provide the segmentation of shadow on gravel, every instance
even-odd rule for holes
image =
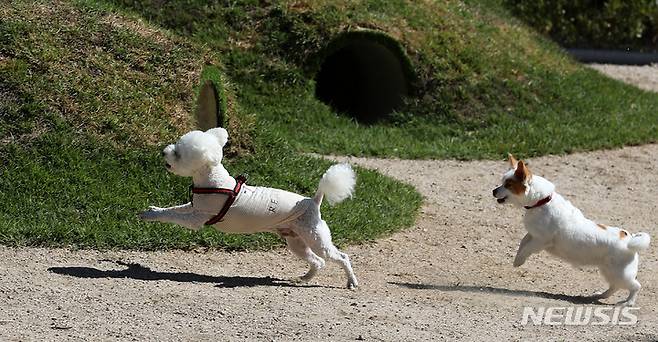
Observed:
[[[317,285],[299,284],[275,278],[269,277],[214,276],[185,272],[164,272],[154,271],[149,268],[136,263],[128,263],[120,261],[106,260],[101,260],[128,267],[127,269],[117,270],[101,270],[90,267],[54,267],[48,268],[48,271],[58,274],[71,276],[81,278],[88,278],[92,279],[103,278],[127,278],[139,280],[168,280],[178,282],[214,283],[219,288],[251,287],[262,286],[293,287],[321,287]]]
[[[540,291],[516,290],[483,286],[445,285],[417,284],[415,283],[388,282],[390,284],[406,287],[411,289],[432,290],[451,292],[482,293],[487,293],[503,295],[515,297],[534,297],[565,301],[575,304],[589,304],[593,303],[600,304],[604,304],[589,297],[583,296],[573,296],[562,294],[556,294]]]

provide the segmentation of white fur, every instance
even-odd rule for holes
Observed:
[[[617,227],[601,227],[584,216],[579,209],[555,192],[555,185],[540,176],[533,175],[525,181],[526,188],[525,193],[517,194],[504,186],[505,182],[517,178],[514,168],[503,175],[503,184],[494,190],[494,196],[501,201],[510,202],[519,207],[530,206],[552,194],[552,199],[545,205],[530,209],[523,209],[525,213],[523,220],[527,233],[521,242],[514,261],[514,267],[521,266],[529,256],[544,250],[574,265],[592,265],[598,267],[602,275],[609,284],[609,289],[592,297],[594,300],[607,298],[620,289],[629,289],[629,297],[619,304],[634,305],[641,286],[636,279],[639,260],[638,252],[649,248],[650,236],[645,233],[631,234]]]
[[[206,133],[213,135],[218,139],[219,143],[222,147],[227,143],[228,139],[228,132],[223,128],[214,128],[206,131]]]
[[[338,250],[332,242],[330,230],[320,214],[320,205],[324,195],[333,204],[352,196],[356,180],[356,176],[348,164],[331,166],[321,179],[315,196],[310,198],[279,189],[244,185],[224,219],[213,226],[217,230],[230,233],[243,233],[270,232],[277,233],[285,239],[291,251],[309,263],[310,269],[301,279],[305,281],[310,280],[325,264],[325,258],[340,264],[348,279],[347,286],[352,289],[358,286],[348,255]],[[167,146],[162,152],[166,167],[170,172],[182,176],[191,177],[195,187],[208,188],[235,188],[236,181],[221,164],[223,154],[222,149],[228,138],[227,132],[222,128],[214,128],[205,132],[193,131],[182,136],[177,143]],[[140,214],[141,218],[148,221],[157,221],[178,224],[196,231],[221,210],[228,196],[221,194],[194,194],[192,202],[168,208],[151,207]]]
[[[339,203],[352,196],[356,182],[356,175],[349,164],[343,163],[345,164],[337,164],[330,167],[321,178],[315,198],[321,198],[317,201],[320,202],[323,194],[326,195],[328,202],[332,205]]]

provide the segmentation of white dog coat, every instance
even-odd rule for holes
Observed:
[[[236,182],[236,187],[232,189],[223,188],[219,189],[193,188],[193,202],[203,204],[201,209],[194,203],[195,208],[200,209],[212,215],[205,225],[212,225],[219,231],[234,233],[248,233],[274,230],[285,226],[305,213],[313,203],[313,201],[298,194],[274,188],[250,186]],[[237,194],[232,204],[230,201],[236,189]],[[230,207],[225,208],[228,200]]]

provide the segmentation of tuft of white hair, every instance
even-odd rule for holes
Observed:
[[[339,203],[353,195],[356,182],[356,175],[350,165],[346,163],[332,165],[323,175],[319,183],[318,189],[314,198],[317,204],[320,204],[324,195],[328,199],[329,204],[333,205]]]
[[[627,243],[627,248],[632,251],[639,252],[648,249],[650,244],[650,238],[649,234],[645,233],[637,233],[632,235],[632,237]]]
[[[222,147],[227,143],[228,139],[228,133],[226,129],[219,127],[215,128],[213,128],[206,131],[205,133],[207,133],[213,136],[217,139],[219,143]]]

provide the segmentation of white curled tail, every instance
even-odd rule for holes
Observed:
[[[628,241],[627,246],[628,249],[635,252],[639,252],[648,249],[650,242],[650,238],[649,234],[645,233],[637,233],[632,235],[631,239]]]
[[[341,202],[353,194],[356,182],[356,175],[350,165],[346,163],[332,165],[323,175],[319,183],[318,189],[314,197],[314,200],[318,206],[320,205],[324,195],[332,206],[333,205]]]

